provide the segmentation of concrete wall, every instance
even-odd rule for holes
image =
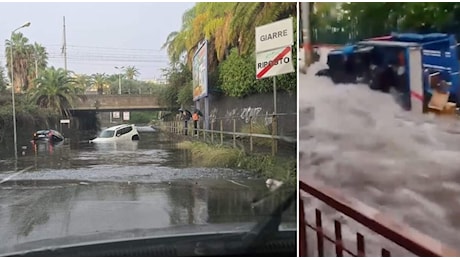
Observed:
[[[86,95],[84,100],[79,102],[74,106],[74,110],[96,110],[96,106],[98,110],[126,110],[149,109],[161,109],[156,96],[146,95]]]
[[[224,131],[233,131],[233,118],[235,119],[237,132],[244,127],[249,125],[250,117],[256,118],[256,123],[266,125],[271,131],[271,126],[274,101],[273,93],[252,95],[244,98],[237,98],[215,95],[209,96],[209,108],[210,122],[214,121],[214,129],[219,129],[221,118],[223,121]],[[280,114],[278,118],[278,134],[285,136],[296,137],[297,129],[297,97],[295,92],[291,94],[284,92],[279,92],[277,95],[277,113]],[[200,100],[200,106],[201,110],[204,114],[204,100]]]

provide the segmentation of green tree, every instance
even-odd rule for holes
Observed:
[[[105,73],[97,73],[92,75],[92,82],[91,80],[92,85],[96,87],[98,94],[103,94],[104,92],[104,88],[106,88],[108,86],[109,82]]]
[[[0,66],[0,93],[5,91],[8,84],[7,79],[7,77],[5,75],[5,71],[4,67]]]
[[[66,115],[68,117],[70,116],[69,109],[73,107],[74,102],[79,98],[78,94],[82,94],[81,89],[75,87],[74,81],[68,72],[61,68],[56,69],[52,67],[43,72],[37,80],[37,87],[33,89],[28,93],[32,102],[42,108],[46,108],[56,112],[57,113]]]
[[[185,87],[190,86],[191,82],[192,74],[190,70],[186,64],[182,63],[171,63],[169,68],[163,69],[164,75],[168,80],[168,83],[163,89],[160,96],[163,104],[171,108],[179,107],[185,103],[185,101],[188,105],[190,101],[187,101],[183,93],[179,99],[179,93],[181,89]],[[188,100],[192,100],[192,95],[190,95]]]
[[[297,13],[297,3],[275,2],[238,2],[235,7],[233,12],[235,14],[232,20],[232,26],[233,30],[231,31],[230,36],[236,39],[238,44],[238,48],[241,54],[249,54],[253,52],[255,48],[255,28],[262,25],[290,17],[296,17]]]
[[[131,80],[135,79],[138,75],[139,77],[139,73],[138,69],[133,66],[128,66],[125,70],[125,74],[128,79]]]
[[[24,37],[22,33],[18,32],[13,34],[10,40],[6,40],[6,45],[5,51],[10,80],[11,82],[11,64],[13,63],[14,79],[13,85],[16,92],[21,92],[28,87],[28,77],[29,67],[31,63],[31,58],[32,49],[30,44],[27,43],[29,42],[28,38]],[[13,55],[13,62],[11,60],[11,51]]]
[[[91,77],[85,74],[74,74],[73,77],[74,85],[78,88],[83,92],[87,90],[91,85]]]
[[[291,16],[296,16],[296,3],[231,3],[219,2],[211,3],[208,2],[204,3],[198,3],[191,9],[184,13],[181,30],[177,32],[172,32],[168,37],[163,47],[166,48],[172,62],[178,62],[183,54],[190,67],[193,56],[198,44],[205,39],[208,41],[210,71],[216,69],[219,62],[223,60],[229,49],[239,46],[242,54],[250,54],[254,50],[255,27]]]
[[[170,72],[177,72],[178,66],[186,65],[190,71],[192,60],[198,44],[204,40],[208,41],[208,83],[211,93],[219,85],[226,89],[225,93],[234,96],[240,96],[267,91],[271,88],[266,84],[267,80],[255,81],[255,27],[293,16],[296,17],[297,13],[296,3],[228,3],[219,2],[211,3],[197,3],[197,4],[183,15],[181,30],[171,33],[163,46],[167,50],[171,63]],[[176,100],[181,103],[186,101],[187,90],[188,85],[183,83],[175,84],[175,80],[171,78],[176,73],[167,73],[166,76],[170,83],[169,87],[165,93],[165,99]],[[295,88],[296,83],[294,78],[294,87],[290,86],[294,77],[285,76],[286,89]],[[233,62],[227,63],[225,69],[221,68],[229,57],[230,50],[236,48],[237,52],[232,54]],[[297,27],[296,18],[293,27]],[[191,73],[188,79],[188,83],[191,79]],[[222,73],[229,73],[229,75],[222,75]]]
[[[312,20],[313,37],[317,42],[326,43],[337,43],[342,44],[348,42],[352,42],[372,37],[386,35],[392,32],[413,32],[420,33],[439,32],[452,33],[459,36],[458,26],[460,25],[460,3],[451,2],[404,2],[400,3],[382,2],[376,2],[358,3],[355,2],[351,3],[315,3],[315,8]]]
[[[29,47],[32,49],[30,59],[31,57],[31,65],[29,66],[28,77],[29,86],[26,88],[29,89],[33,88],[34,81],[38,78],[39,74],[46,69],[47,65],[48,54],[45,48],[41,45],[35,42],[34,44]]]

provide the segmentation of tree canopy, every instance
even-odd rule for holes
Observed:
[[[176,100],[177,104],[184,105],[192,100],[191,80],[192,80],[191,70],[193,57],[200,43],[206,40],[208,44],[208,84],[211,92],[218,91],[230,96],[242,97],[251,94],[271,91],[271,79],[265,79],[257,81],[255,75],[255,28],[266,24],[290,17],[294,18],[293,28],[297,29],[297,3],[268,2],[270,3],[258,2],[243,3],[239,2],[203,2],[197,4],[183,14],[181,27],[179,31],[171,32],[163,46],[167,51],[172,64],[165,75],[170,83],[169,98]],[[296,78],[295,73],[276,78],[289,78],[281,85],[280,90],[294,90],[296,86]],[[179,71],[183,73],[187,80],[178,82],[173,79]],[[177,64],[182,64],[180,68]],[[173,84],[182,84],[178,86]]]
[[[325,43],[345,43],[372,37],[384,35],[394,32],[408,32],[425,33],[438,32],[451,33],[460,36],[460,30],[457,29],[460,22],[460,3],[450,2],[367,2],[337,3],[314,3],[314,11],[311,19],[313,36],[314,41]]]

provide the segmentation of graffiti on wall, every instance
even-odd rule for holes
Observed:
[[[268,113],[268,112],[267,110],[264,118],[265,126],[268,126],[272,124],[273,119],[272,115]]]
[[[212,124],[216,122],[217,116],[217,108],[213,108],[210,112],[209,118],[210,118]]]
[[[245,123],[249,123],[251,119],[252,118],[256,118],[262,110],[262,108],[260,107],[250,108],[252,107],[246,107],[248,108],[243,108],[241,113],[240,116],[241,119],[244,120]]]
[[[235,108],[231,110],[227,110],[225,115],[225,119],[227,123],[231,121],[233,121],[231,120],[237,116],[237,109]]]
[[[238,109],[236,108],[226,111],[223,117],[224,121],[228,123],[235,119],[239,119],[248,124],[251,120],[256,121],[261,120],[267,126],[272,124],[273,116],[266,110],[264,115],[262,107],[244,107],[246,108]],[[218,116],[218,108],[213,108],[210,112],[210,117],[211,123],[216,123]]]

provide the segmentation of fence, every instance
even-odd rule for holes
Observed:
[[[251,115],[243,120],[247,123],[245,126],[241,126],[237,121],[241,121],[241,117],[212,118],[210,121],[209,129],[205,129],[205,124],[204,120],[199,121],[196,130],[193,125],[193,121],[188,121],[188,126],[185,130],[185,125],[183,120],[176,119],[172,121],[167,121],[162,123],[163,130],[178,134],[182,134],[195,137],[207,142],[224,144],[224,141],[231,140],[234,148],[237,148],[237,139],[248,138],[250,152],[254,152],[255,143],[259,140],[270,140],[270,143],[272,155],[276,155],[278,153],[279,141],[296,145],[297,141],[296,135],[286,136],[288,135],[279,135],[279,121],[280,117],[296,116],[296,114],[290,114],[286,113],[267,116],[251,116]],[[230,129],[227,128],[230,122]],[[239,131],[237,131],[237,126],[239,126]]]
[[[439,242],[408,227],[397,223],[378,211],[350,198],[346,198],[335,191],[320,185],[309,180],[309,182],[299,181],[300,196],[299,205],[300,230],[299,233],[299,251],[300,256],[323,256],[335,253],[336,256],[366,256],[365,238],[364,233],[356,232],[356,244],[351,237],[352,232],[347,232],[347,236],[343,236],[343,220],[338,219],[334,219],[333,227],[325,225],[325,220],[321,210],[315,207],[315,221],[311,223],[307,220],[305,201],[309,199],[319,201],[325,204],[339,213],[347,216],[366,228],[370,232],[369,236],[375,235],[376,239],[371,244],[379,248],[372,253],[375,257],[378,253],[382,256],[391,256],[393,251],[405,256],[409,255],[424,256],[460,256],[459,253],[443,245]],[[333,249],[328,252],[325,251],[325,240],[332,243]],[[346,247],[346,240],[356,245],[356,251]],[[314,240],[316,236],[316,245],[308,243],[308,240]],[[313,230],[315,234],[310,234],[308,230]],[[328,235],[328,229],[330,234],[332,233],[335,235]],[[382,247],[382,243],[387,245]]]

